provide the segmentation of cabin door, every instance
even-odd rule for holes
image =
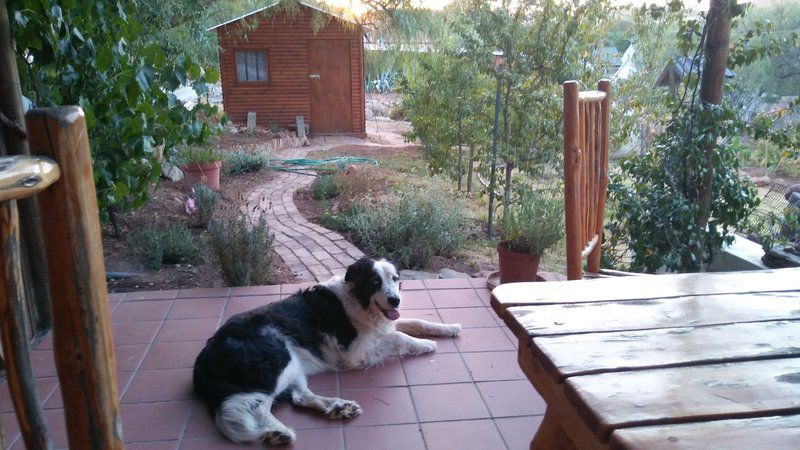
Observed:
[[[350,40],[323,40],[308,40],[308,56],[311,105],[311,133],[352,133],[351,70]]]

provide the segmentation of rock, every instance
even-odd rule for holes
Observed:
[[[434,279],[438,279],[440,274],[434,273],[421,271],[409,270],[400,270],[400,278],[406,280]]]
[[[800,184],[794,184],[788,188],[784,198],[791,204],[795,204],[800,203]]]
[[[761,177],[753,177],[751,178],[754,184],[759,187],[763,187],[767,186],[771,184],[771,178],[768,176],[765,176]]]
[[[444,279],[467,278],[473,278],[469,274],[461,272],[456,271],[448,268],[445,268],[440,270],[439,274],[439,278]]]
[[[470,276],[473,278],[487,278],[497,271],[489,270],[483,270],[474,273]]]
[[[176,182],[183,180],[184,176],[183,171],[176,166],[170,164],[166,162],[162,163],[162,168],[161,175],[166,178],[170,179],[171,181]]]

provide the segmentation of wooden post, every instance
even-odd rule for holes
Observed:
[[[97,203],[84,113],[78,106],[32,110],[27,116],[31,150],[34,154],[48,156],[57,162],[61,171],[61,180],[39,195],[46,246],[48,250],[47,264],[53,301],[53,343],[64,406],[70,449],[123,449],[114,351]]]
[[[580,240],[581,231],[580,214],[576,190],[581,157],[581,150],[579,146],[579,120],[578,109],[579,87],[577,81],[566,81],[563,88],[564,102],[564,185],[566,242],[567,264],[567,276],[569,280],[582,279],[582,244]]]
[[[3,350],[6,360],[8,385],[23,439],[27,449],[52,449],[53,445],[46,427],[30,359],[31,352],[28,322],[25,316],[25,302],[26,294],[22,274],[19,224],[16,200],[6,200],[0,207],[0,236],[2,236],[2,257],[0,261],[0,310]]]
[[[33,328],[42,329],[49,327],[51,320],[48,299],[48,284],[44,259],[43,241],[38,210],[37,198],[27,198],[18,202],[22,234],[22,268],[26,286],[27,311],[30,316]],[[0,146],[5,155],[29,155],[29,149],[25,129],[20,81],[11,41],[9,16],[5,0],[0,0],[0,93],[0,112],[13,124],[11,129],[7,128],[0,133],[3,142]]]
[[[730,0],[711,0],[706,21],[705,64],[701,76],[700,95],[703,105],[711,104],[716,105],[721,105],[729,45],[731,26],[731,11]],[[698,213],[695,225],[697,232],[697,245],[694,250],[694,257],[700,271],[704,271],[703,260],[706,244],[706,231],[711,212],[711,198],[713,187],[714,166],[712,161],[716,146],[716,135],[703,150],[705,169],[701,183],[698,187]]]
[[[604,215],[608,182],[609,141],[610,127],[611,85],[610,80],[604,79],[598,82],[598,90],[606,93],[605,97],[600,103],[600,115],[599,122],[600,128],[598,148],[599,153],[598,166],[598,173],[599,178],[598,182],[596,210],[595,216],[592,217],[593,223],[593,230],[598,236],[598,240],[594,248],[587,258],[587,268],[588,272],[597,273],[600,269],[602,250]]]

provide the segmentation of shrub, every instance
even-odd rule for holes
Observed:
[[[564,234],[564,220],[563,199],[552,195],[545,195],[523,190],[518,197],[518,200],[504,209],[502,218],[498,224],[504,241],[506,241],[509,249],[515,252],[526,253],[541,256],[548,249],[560,241]]]
[[[194,199],[197,210],[196,215],[197,225],[204,228],[207,227],[212,217],[219,199],[219,194],[215,192],[210,188],[203,184],[199,183],[192,186],[192,198]]]
[[[263,169],[267,164],[269,159],[266,155],[259,153],[251,153],[239,150],[239,151],[226,153],[223,167],[223,172],[228,175],[233,175],[243,173],[257,172]]]
[[[354,212],[347,220],[348,228],[352,231],[354,239],[371,253],[392,259],[402,268],[417,268],[426,266],[433,255],[449,255],[466,241],[472,230],[467,225],[466,207],[463,202],[441,193],[424,193],[417,190],[402,192],[398,199],[368,208],[356,208]]]
[[[187,146],[178,152],[176,156],[176,161],[178,165],[201,164],[209,164],[223,159],[223,155],[210,147],[196,146]]]
[[[314,199],[321,200],[327,200],[335,197],[339,195],[339,189],[336,176],[332,174],[324,174],[317,176],[311,186],[311,192]]]
[[[136,253],[143,259],[146,266],[150,269],[158,269],[164,264],[172,264],[194,262],[199,258],[199,250],[191,233],[183,222],[173,222],[164,226],[150,225],[133,233],[128,239],[128,243],[134,248]]]
[[[273,236],[269,231],[266,219],[262,216],[255,224],[251,224],[247,217],[243,216],[235,217],[212,221],[209,227],[212,245],[224,282],[230,286],[243,286],[267,284],[272,257]]]

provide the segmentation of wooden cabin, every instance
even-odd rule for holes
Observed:
[[[281,10],[275,5],[270,5],[208,29],[217,31],[220,48],[220,66],[224,108],[233,122],[245,123],[249,112],[256,112],[257,125],[265,127],[276,125],[286,128],[294,127],[297,116],[301,115],[313,134],[365,134],[365,115],[363,31],[360,26],[300,1],[292,10]]]

